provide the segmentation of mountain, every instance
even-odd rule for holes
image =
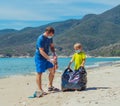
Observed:
[[[7,35],[5,34],[10,34],[16,32],[17,32],[17,30],[11,29],[3,29],[5,30],[0,30],[0,36]]]
[[[120,42],[120,5],[117,6],[101,14],[95,15],[97,14],[89,14],[85,16],[81,19],[72,19],[60,22],[56,22],[45,25],[38,27],[28,27],[18,31],[19,30],[0,30],[0,54],[6,56],[24,56],[28,55],[29,56],[33,56],[34,54],[35,49],[35,45],[37,38],[40,34],[44,32],[44,31],[47,26],[51,26],[55,28],[55,31],[54,42],[56,46],[57,53],[60,55],[70,55],[74,52],[73,47],[74,43],[78,42],[82,43],[83,47],[84,50],[89,53],[89,51],[97,50],[99,48],[109,46],[110,44],[113,45]],[[97,55],[95,53],[95,51],[93,55]]]
[[[40,34],[44,32],[45,28],[48,26],[52,26],[54,27],[56,31],[55,34],[56,34],[55,37],[59,36],[60,33],[62,33],[69,28],[75,25],[73,24],[76,24],[77,20],[69,20],[61,22],[56,22],[49,24],[34,28],[30,27],[28,27],[14,33],[14,34],[12,33],[1,36],[0,35],[0,39],[3,39],[0,42],[0,54],[2,55],[11,57],[12,56],[27,56],[25,55],[33,56],[35,51],[35,44],[37,39]]]
[[[111,44],[107,46],[104,46],[100,48],[90,51],[89,54],[92,55],[94,54],[94,56],[120,56],[120,43],[114,43],[116,44]]]

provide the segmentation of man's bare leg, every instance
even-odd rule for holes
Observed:
[[[37,73],[36,78],[36,82],[38,87],[38,91],[39,89],[41,92],[42,88],[42,80],[41,82],[42,77],[42,73]]]
[[[53,85],[53,81],[55,73],[55,70],[52,68],[50,68],[49,71],[49,85],[47,86],[52,87]]]

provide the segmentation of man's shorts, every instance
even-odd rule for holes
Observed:
[[[35,59],[36,69],[37,74],[38,73],[42,73],[46,71],[47,69],[52,68],[55,66],[49,61],[45,60],[41,60]]]

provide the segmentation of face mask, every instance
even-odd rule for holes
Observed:
[[[80,53],[82,51],[80,50],[75,50],[76,53]]]
[[[53,38],[51,37],[53,36],[48,36],[49,39]]]

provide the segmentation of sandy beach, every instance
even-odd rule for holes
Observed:
[[[40,98],[27,98],[32,95],[33,95],[34,91],[36,90],[35,75],[29,76],[15,76],[13,77],[0,79],[0,106],[74,106],[95,106],[93,105],[100,106],[119,106],[120,104],[120,64],[115,64],[113,65],[105,66],[97,68],[91,69],[87,69],[87,73],[88,73],[87,77],[88,77],[87,89],[84,91],[65,92],[59,91],[61,92],[51,93]],[[61,86],[61,73],[56,73],[56,75],[54,81],[54,86],[59,88],[60,90]],[[43,74],[43,87],[45,91],[47,91],[48,75],[48,73],[44,73],[46,74]]]

